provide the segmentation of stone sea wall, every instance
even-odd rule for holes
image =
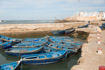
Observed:
[[[78,64],[74,66],[69,70],[99,70],[99,66],[103,65],[104,67],[105,65],[105,61],[104,63],[105,59],[105,54],[104,56],[105,52],[105,42],[104,44],[105,39],[104,34],[105,36],[105,31],[101,31],[99,30],[98,32],[98,29],[97,30],[97,31],[96,33],[96,28],[97,28],[99,28],[95,26],[93,26],[93,31],[92,29],[89,33],[88,40],[87,38],[88,43],[84,43],[81,50],[81,56],[78,61],[77,63]],[[100,50],[97,49],[99,48],[103,49],[99,51],[102,51],[102,54],[98,54],[98,52],[96,52]],[[99,45],[98,42],[99,36],[100,38],[101,43]]]

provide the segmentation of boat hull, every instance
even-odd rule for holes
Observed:
[[[12,48],[12,45],[8,45],[6,46],[2,46],[3,50],[4,49]]]
[[[19,62],[15,62],[11,63],[2,65],[0,65],[0,70],[21,70],[21,62],[17,63]]]
[[[23,60],[22,63],[25,64],[38,65],[49,64],[58,62],[66,58],[67,57],[66,53],[67,54],[66,52],[65,54],[57,58],[44,59],[40,60],[41,59],[37,60],[26,60],[28,61]]]
[[[38,53],[43,52],[43,47],[38,50],[36,50],[32,52],[11,52],[5,51],[5,52],[7,55],[16,56],[28,55],[29,54]]]
[[[13,70],[21,70],[22,69],[21,66],[22,64],[21,63]]]
[[[74,32],[75,30],[76,29],[73,28],[65,30],[65,34],[68,34]]]
[[[99,26],[102,30],[105,29],[105,23],[103,24],[100,26]]]
[[[65,34],[65,30],[60,30],[62,31],[52,31],[53,35],[56,35]]]
[[[85,28],[89,26],[89,24],[85,24],[87,25],[80,26],[77,28]]]
[[[8,45],[0,45],[0,47],[1,49],[5,49],[12,48],[12,45],[10,44]]]

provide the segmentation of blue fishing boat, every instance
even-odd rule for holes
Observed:
[[[68,28],[68,29],[56,31],[52,31],[52,34],[55,35],[67,34],[71,33],[75,31],[75,28]]]
[[[12,43],[12,41],[8,42],[2,42],[1,40],[0,44],[0,48],[5,49],[11,48],[12,46],[13,41]]]
[[[99,26],[102,30],[105,29],[105,23],[103,24],[100,26]]]
[[[70,28],[65,30],[65,34],[69,34],[74,32],[75,30],[75,28]]]
[[[75,39],[71,38],[66,37],[68,38],[60,37],[55,37],[49,36],[48,41],[52,43],[58,43],[69,42],[73,42],[74,40]]]
[[[89,22],[88,24],[82,26],[78,26],[78,28],[85,28],[89,26]]]
[[[26,48],[11,48],[5,51],[6,54],[14,56],[18,56],[30,54],[34,53],[38,53],[43,51],[43,46],[37,46],[39,47],[29,48],[24,47]]]
[[[15,62],[13,62],[8,64],[0,65],[0,70],[21,70],[21,62],[19,61]]]
[[[14,43],[18,43],[22,41],[22,39],[19,39],[8,37],[0,35],[0,40],[7,41],[13,41]]]
[[[59,51],[56,49],[52,48],[48,46],[44,46],[43,53],[54,52]]]
[[[27,38],[23,39],[23,41],[30,42],[35,42],[33,43],[42,42],[47,42],[46,36],[45,38]]]
[[[76,46],[77,49],[80,49],[82,46],[83,42],[78,41],[76,42],[71,42],[73,43],[69,42],[65,42],[64,45],[68,46],[72,46],[70,45],[75,46]]]
[[[65,30],[60,30],[58,31],[52,31],[53,36],[54,35],[58,35],[65,34]]]
[[[48,46],[50,47],[57,50],[67,50],[67,54],[73,53],[77,53],[78,49],[76,46],[77,45],[68,45],[55,43],[52,43]]]
[[[2,45],[2,43],[4,42],[0,41],[0,45]]]
[[[24,41],[24,42],[19,43],[11,47],[19,48],[20,46],[20,48],[23,47],[29,47],[29,48],[33,47],[42,46],[46,44],[48,42],[46,41],[36,42],[32,43],[34,42],[28,42]]]
[[[43,53],[35,54],[27,55],[23,55],[22,58],[22,63],[25,64],[39,65],[45,64],[49,64],[58,62],[64,59],[65,57],[66,59],[67,54],[68,53],[64,50],[60,51],[54,52]]]

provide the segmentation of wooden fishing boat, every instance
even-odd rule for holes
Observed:
[[[77,45],[68,45],[55,43],[52,43],[48,46],[50,47],[57,50],[67,50],[67,54],[76,53],[77,53],[78,49],[76,46]]]
[[[55,37],[49,36],[48,41],[54,43],[58,43],[69,42],[73,42],[75,40],[73,38],[69,38],[59,37]]]
[[[75,31],[75,28],[68,28],[68,29],[56,31],[52,31],[52,34],[55,35],[67,34],[71,33]]]
[[[24,42],[19,43],[11,47],[19,48],[20,46],[20,48],[23,47],[23,48],[26,47],[30,48],[33,47],[42,46],[46,44],[47,42],[48,41],[43,41],[39,42],[35,43],[37,42],[33,43],[34,42],[28,42],[24,41]]]
[[[14,56],[18,56],[30,54],[34,53],[38,53],[43,51],[43,46],[37,46],[39,47],[29,48],[24,47],[26,48],[11,48],[5,51],[6,54]]]
[[[0,40],[5,41],[12,41],[17,44],[18,43],[22,41],[22,39],[19,39],[8,37],[0,35]]]
[[[2,42],[1,40],[0,44],[0,48],[5,49],[11,48],[12,46],[13,41],[12,43],[12,41],[8,42]]]
[[[0,70],[21,70],[21,61],[16,61],[18,62],[13,62],[8,64],[0,65]]]
[[[67,52],[64,50],[55,52],[42,53],[38,54],[24,55],[22,57],[22,63],[25,64],[39,65],[45,64],[49,64],[58,62],[64,59],[65,57],[66,59]]]
[[[78,26],[78,28],[85,28],[89,26],[89,22],[88,24],[82,26]]]
[[[43,53],[54,52],[58,51],[57,50],[57,49],[52,48],[48,46],[44,46]]]
[[[70,28],[65,30],[65,34],[69,34],[75,31],[75,28]]]
[[[70,45],[75,46],[76,46],[77,49],[80,49],[82,46],[83,42],[78,41],[76,42],[70,43],[72,42],[68,43],[70,42],[65,42],[64,45],[68,46],[72,46]]]
[[[52,31],[53,36],[54,35],[58,35],[65,34],[65,30],[60,30],[58,31]]]
[[[102,30],[105,29],[105,23],[103,24],[100,26],[99,26]]]
[[[30,42],[38,43],[39,42],[46,42],[48,40],[45,38],[26,38],[24,39],[23,40],[23,41]]]

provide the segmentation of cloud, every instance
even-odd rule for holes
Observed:
[[[93,4],[98,5],[105,4],[105,0],[91,0],[90,3]]]
[[[38,18],[42,18],[43,15],[43,19],[45,15],[47,17],[62,16],[69,16],[79,11],[98,11],[100,10],[105,11],[105,0],[0,0],[0,15],[5,16],[3,17],[7,17],[11,16],[12,19],[14,16],[18,16],[18,18],[22,16],[24,17],[27,13],[27,16],[31,18],[34,17],[34,19],[37,15]]]
[[[50,6],[55,3],[61,1],[59,0],[14,0],[16,1],[10,0],[11,1],[4,0],[3,5],[2,3],[3,6],[1,7],[6,8],[23,8],[27,7],[40,8],[45,8]]]
[[[54,5],[59,6],[73,6],[71,7],[76,6],[85,6],[94,5],[98,5],[105,4],[105,0],[1,0],[0,2],[2,2],[1,7],[4,8],[10,8],[8,9],[13,8],[34,8],[32,9],[37,8],[46,8],[54,6]]]

